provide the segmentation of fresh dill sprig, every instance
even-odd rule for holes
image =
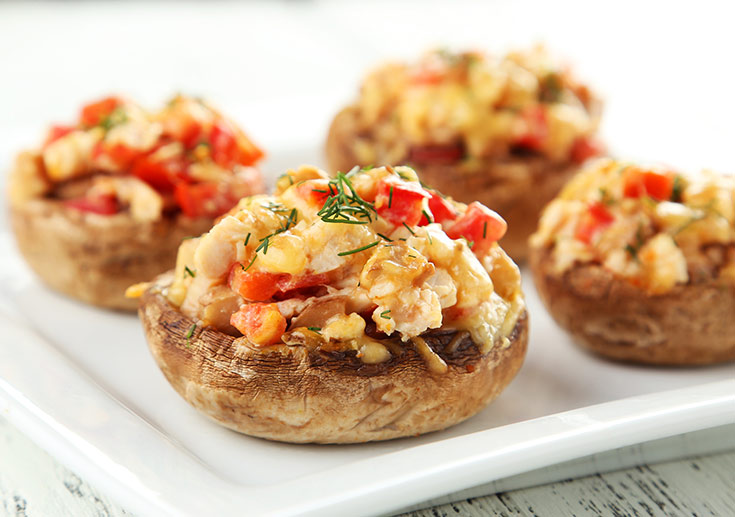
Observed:
[[[354,188],[348,176],[360,170],[355,168],[347,174],[339,172],[336,178],[329,181],[329,195],[322,208],[317,214],[324,222],[331,223],[358,224],[367,224],[372,221],[376,211],[373,204],[368,202],[361,198]]]
[[[345,256],[364,251],[378,245],[380,243],[380,239],[369,244],[356,249],[338,253],[338,256]]]

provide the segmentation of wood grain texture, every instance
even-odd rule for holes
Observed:
[[[614,516],[657,517],[662,516],[735,517],[735,452],[721,454],[634,468],[482,497],[405,514],[401,517],[497,516],[508,517]],[[0,416],[0,516],[17,517],[59,516],[92,517],[119,517],[132,515],[71,471],[61,465]]]
[[[735,516],[735,452],[728,453],[639,467],[536,487],[472,499],[405,514],[401,517],[487,516],[492,515],[506,517],[607,516],[622,517],[637,516],[693,516],[728,517]]]

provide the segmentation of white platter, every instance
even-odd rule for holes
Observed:
[[[474,418],[449,430],[416,438],[353,446],[303,446],[280,444],[243,436],[219,427],[190,408],[167,383],[149,355],[138,320],[133,316],[90,308],[49,291],[34,278],[18,256],[11,235],[5,230],[0,235],[0,408],[3,414],[57,458],[120,501],[123,506],[141,515],[264,514],[372,514],[390,511],[481,485],[486,492],[503,485],[489,483],[532,470],[621,447],[698,430],[735,424],[735,379],[732,365],[688,369],[644,368],[607,362],[576,349],[546,314],[530,282],[525,285],[531,317],[531,338],[528,357],[522,371],[498,400]],[[538,476],[516,478],[515,486],[539,482]],[[589,463],[575,472],[592,472],[601,468]],[[667,447],[663,457],[680,455],[676,447]],[[719,449],[734,444],[718,443]]]

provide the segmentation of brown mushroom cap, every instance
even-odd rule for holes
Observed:
[[[531,248],[530,264],[538,292],[546,307],[558,324],[570,332],[578,344],[600,355],[624,361],[665,365],[699,365],[726,361],[735,359],[735,287],[710,282],[677,286],[664,295],[651,295],[598,265],[576,265],[562,275],[556,274],[550,269],[553,262],[550,248]]]
[[[416,164],[420,171],[423,182],[458,201],[465,202],[479,201],[500,214],[508,223],[508,231],[499,244],[517,262],[526,260],[528,252],[527,239],[536,229],[541,210],[551,201],[579,169],[579,164],[571,162],[553,162],[542,156],[529,156],[500,159],[488,162],[485,171],[471,173],[465,172],[455,165],[447,164]],[[337,114],[330,127],[326,145],[326,154],[330,170],[348,171],[359,162],[353,151],[352,144],[358,136],[355,107],[347,107]]]
[[[11,203],[10,219],[20,251],[35,273],[49,286],[67,295],[101,307],[132,311],[137,308],[137,301],[125,298],[125,289],[135,283],[149,280],[174,265],[181,238],[203,233],[211,227],[213,220],[204,218],[193,220],[182,216],[162,218],[152,222],[136,222],[126,213],[109,216],[87,213],[66,207],[57,200],[35,199],[21,203]]]
[[[139,311],[151,352],[166,377],[179,394],[193,406],[222,425],[245,434],[281,441],[300,443],[355,443],[417,435],[449,427],[477,413],[499,394],[515,376],[524,359],[528,337],[528,320],[524,311],[506,345],[499,341],[483,356],[468,336],[457,344],[452,352],[445,349],[457,332],[439,330],[422,335],[426,342],[449,366],[445,373],[432,373],[423,357],[409,345],[402,354],[380,364],[365,364],[351,352],[323,352],[300,346],[279,345],[263,348],[250,347],[244,338],[235,338],[210,328],[198,328],[160,293],[171,281],[171,274],[158,277],[157,283],[143,295]]]

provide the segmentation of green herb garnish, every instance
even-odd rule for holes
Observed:
[[[321,333],[321,327],[310,327],[312,326],[306,328],[309,330],[317,333]]]
[[[373,216],[376,212],[373,204],[366,201],[359,196],[352,185],[349,179],[349,175],[360,169],[354,168],[346,175],[340,172],[337,173],[337,177],[329,182],[330,195],[325,202],[322,208],[317,214],[324,222],[331,223],[360,224],[367,224],[373,220]]]
[[[428,223],[432,223],[434,222],[432,218],[427,212],[426,210],[422,210],[422,213],[428,222]]]
[[[682,203],[682,195],[684,187],[681,175],[675,175],[673,182],[672,191],[670,200],[673,202]]]
[[[186,347],[190,349],[190,340],[193,334],[193,333],[196,329],[196,324],[192,324],[192,326],[190,327],[185,335],[186,343]]]
[[[186,265],[185,264],[184,273],[184,277],[188,276],[187,275],[193,278],[196,276],[196,273]]]
[[[394,185],[391,185],[390,187],[389,200],[388,204],[388,208],[391,208],[392,206],[392,202],[394,189]]]
[[[338,253],[338,256],[345,256],[364,251],[373,247],[379,244],[381,240],[378,240],[359,248],[343,252]]]
[[[487,231],[487,221],[485,221],[483,227],[483,239],[487,238],[486,237]]]
[[[404,222],[402,222],[402,225],[407,228],[409,232],[413,235],[415,235],[415,232]]]
[[[389,242],[393,242],[393,240],[386,236],[380,233],[377,233],[378,236]]]
[[[391,319],[390,312],[391,314],[391,310],[384,310],[380,315],[381,318],[386,319]]]
[[[251,233],[248,233],[244,242],[244,246],[247,246],[250,238],[251,237]]]

